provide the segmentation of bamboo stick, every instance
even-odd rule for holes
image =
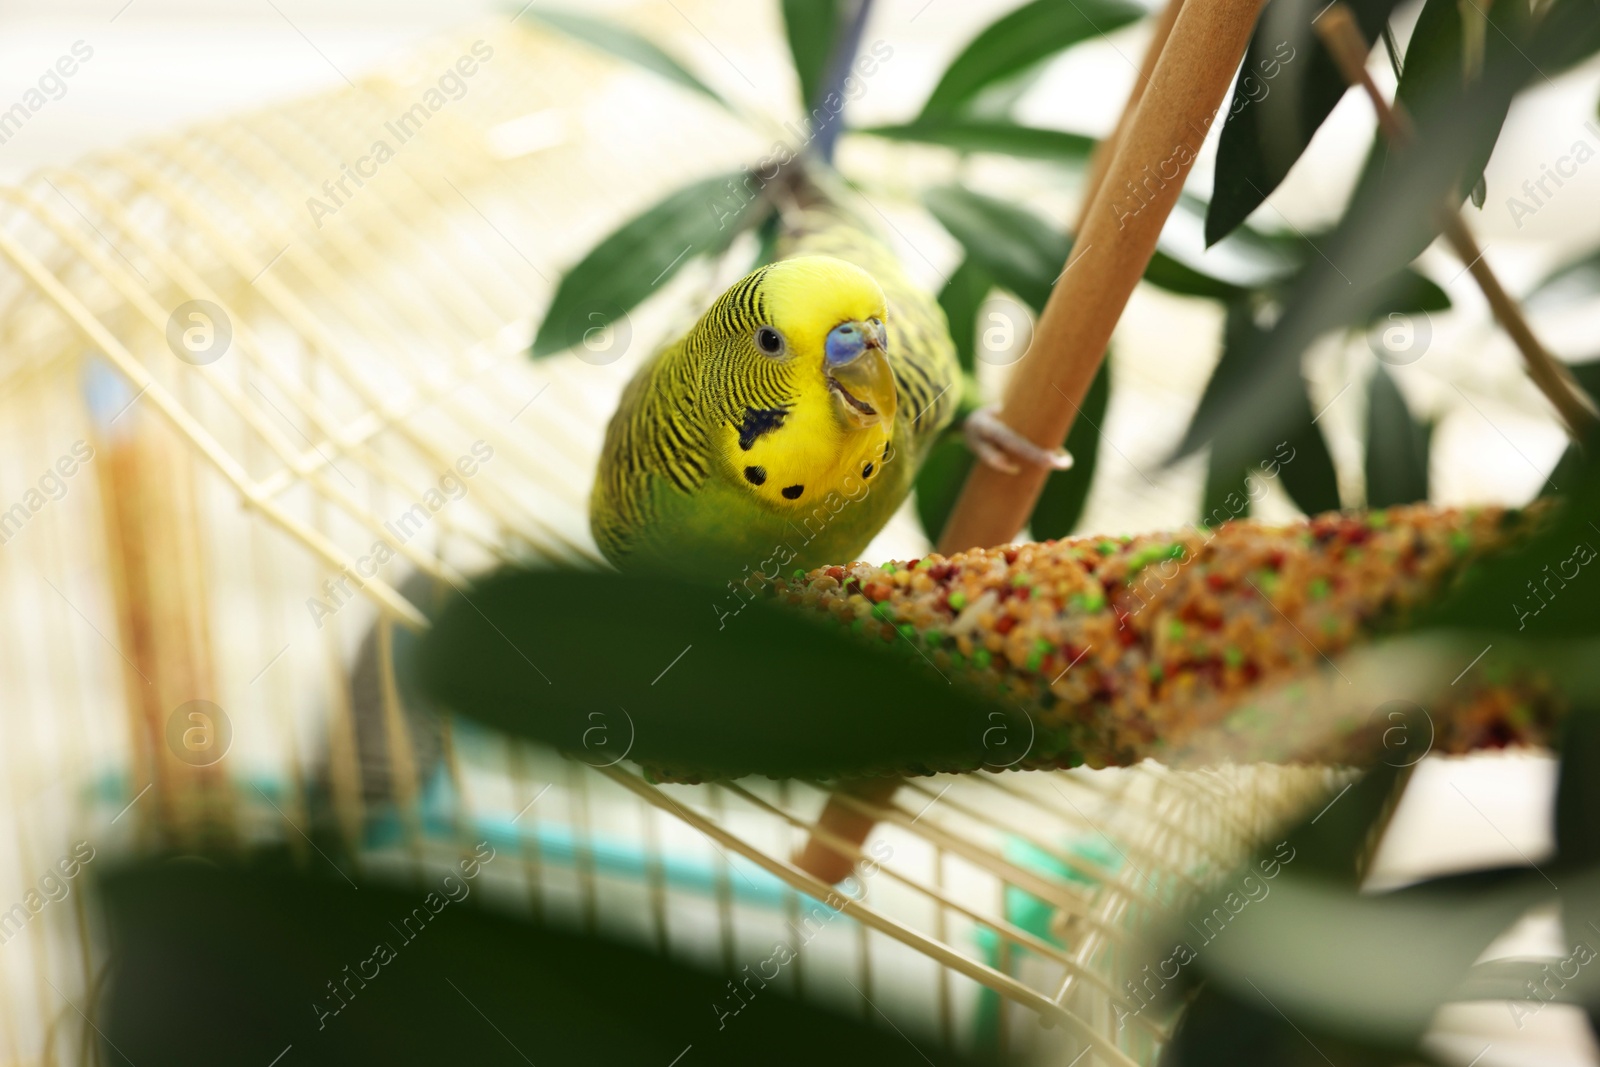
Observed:
[[[1067,264],[1046,305],[1030,351],[1017,366],[998,414],[1003,423],[1048,451],[1061,447],[1098,367],[1118,319],[1155,250],[1157,240],[1241,60],[1263,0],[1220,0],[1212,5],[1185,5],[1180,11],[1075,242]],[[1049,471],[1033,466],[1010,475],[980,463],[973,468],[939,543],[944,554],[1006,542],[1022,529]]]

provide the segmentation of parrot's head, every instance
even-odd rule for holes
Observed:
[[[730,288],[698,322],[688,342],[701,350],[700,395],[720,422],[713,435],[726,471],[746,488],[780,507],[809,507],[827,493],[872,477],[888,455],[899,398],[888,354],[887,309],[883,291],[869,273],[845,261],[823,255],[784,260],[757,270]]]

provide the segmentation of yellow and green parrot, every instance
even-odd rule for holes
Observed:
[[[910,282],[893,253],[852,216],[809,184],[801,188],[808,202],[784,225],[775,261],[752,272],[722,294],[684,336],[666,345],[642,366],[627,387],[608,428],[591,501],[591,527],[604,556],[621,569],[667,570],[720,580],[775,558],[785,570],[854,561],[903,501],[931,444],[955,417],[964,387],[944,314],[933,298]]]

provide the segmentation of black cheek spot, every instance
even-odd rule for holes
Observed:
[[[863,477],[870,477],[875,469],[873,464],[869,462],[865,466],[863,470]]]
[[[886,440],[881,459],[885,462],[889,460],[892,442]]]
[[[745,479],[752,484],[758,486],[764,484],[767,478],[766,470],[760,466],[746,466],[743,472]]]
[[[796,485],[784,487],[781,491],[782,496],[791,500],[798,499],[802,494],[804,490],[803,485]]]

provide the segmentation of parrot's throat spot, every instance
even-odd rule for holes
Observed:
[[[782,426],[789,410],[785,407],[767,409],[747,408],[742,425],[739,430],[739,443],[741,450],[748,451],[762,435],[776,430]]]

